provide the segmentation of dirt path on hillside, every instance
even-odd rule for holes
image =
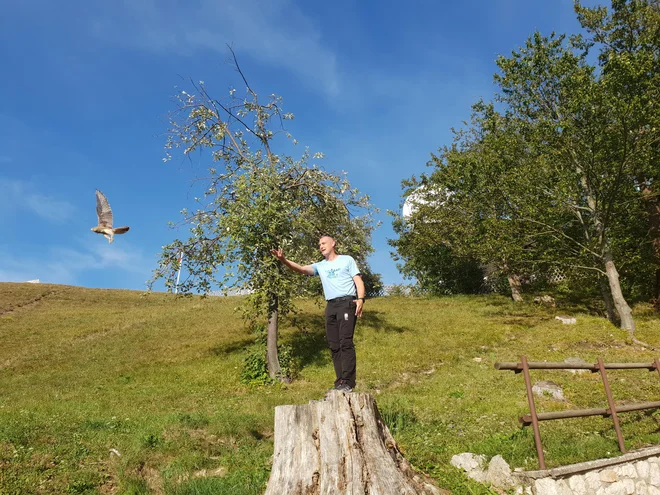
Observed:
[[[29,300],[20,302],[15,305],[8,308],[0,308],[0,317],[9,316],[20,310],[29,309],[39,304],[43,299],[57,294],[57,291],[53,290],[42,294]]]

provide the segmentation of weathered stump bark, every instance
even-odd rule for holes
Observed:
[[[415,472],[400,452],[387,427],[382,420],[373,397],[369,394],[332,391],[325,400],[313,401],[306,405],[289,405],[276,407],[273,466],[265,495],[380,495],[429,494],[438,495],[447,492],[434,486],[428,477]]]

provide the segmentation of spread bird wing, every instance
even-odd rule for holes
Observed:
[[[100,191],[96,189],[96,209],[98,218],[98,222],[99,226],[105,227],[112,228],[113,220],[113,216],[112,211],[107,199],[104,194]]]

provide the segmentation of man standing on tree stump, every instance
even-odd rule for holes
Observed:
[[[356,356],[353,339],[357,318],[361,316],[365,297],[365,288],[355,260],[350,256],[337,254],[335,250],[336,242],[330,235],[323,235],[319,240],[319,249],[325,260],[310,265],[302,266],[285,258],[282,249],[271,250],[272,254],[287,267],[297,272],[310,276],[316,275],[320,276],[327,305],[325,310],[326,334],[336,374],[335,391],[351,392],[356,384]]]

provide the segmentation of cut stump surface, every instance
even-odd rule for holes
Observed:
[[[276,407],[273,465],[265,495],[405,495],[409,494],[438,495],[449,493],[436,487],[428,477],[415,471],[400,452],[392,436],[380,416],[374,398],[369,394],[332,391],[325,400],[313,401],[306,405],[288,405]]]

